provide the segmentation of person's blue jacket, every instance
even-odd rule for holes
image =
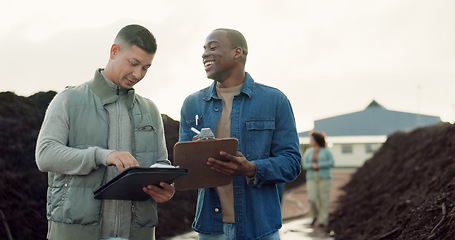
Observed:
[[[334,166],[334,161],[333,157],[331,153],[327,148],[323,147],[323,149],[321,146],[318,156],[319,173],[321,178],[330,179],[331,179],[331,173],[330,169]],[[303,168],[306,169],[306,179],[312,179],[314,170],[311,167],[314,150],[315,149],[311,148],[304,153],[303,160]]]
[[[301,170],[301,156],[299,150],[299,141],[292,109],[289,101],[285,95],[277,89],[255,82],[247,72],[241,92],[233,98],[231,117],[231,137],[239,139],[239,149],[249,161],[253,161],[256,166],[256,175],[254,180],[249,180],[244,176],[233,176],[233,182],[236,236],[237,240],[261,238],[276,231],[281,228],[282,222],[280,203],[276,184],[293,181],[299,174]],[[190,130],[191,126],[201,131],[201,128],[210,128],[214,133],[219,117],[221,116],[223,103],[216,93],[216,81],[210,86],[195,93],[186,98],[181,109],[180,130],[179,141],[191,141],[195,134]],[[222,214],[220,201],[215,188],[199,189],[196,215],[193,224],[193,230],[205,234],[219,234],[223,232]],[[196,126],[196,114],[199,118]]]

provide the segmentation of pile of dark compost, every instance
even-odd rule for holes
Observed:
[[[416,129],[409,133],[397,132],[390,136],[380,150],[360,168],[355,173],[347,184],[341,189],[346,192],[338,198],[337,209],[331,214],[330,221],[331,230],[334,230],[336,239],[348,240],[381,239],[454,239],[455,233],[455,126],[448,123],[441,123],[436,125]]]
[[[0,239],[9,239],[8,237],[15,239],[45,239],[47,227],[45,215],[47,180],[47,174],[39,171],[36,166],[35,161],[34,154],[37,136],[43,119],[45,110],[49,102],[54,96],[56,92],[38,93],[26,98],[17,96],[13,93],[9,92],[2,92],[0,97],[0,210],[3,214],[0,226]]]
[[[28,97],[19,96],[11,92],[0,92],[0,222],[0,239],[8,239],[9,235],[14,239],[28,240],[45,239],[47,230],[46,209],[47,174],[39,171],[35,163],[35,150],[37,137],[48,105],[57,92],[51,91],[47,92],[40,92]],[[158,239],[191,231],[191,222],[194,218],[197,195],[196,191],[184,191],[176,193],[171,201],[158,205],[159,223],[156,229],[156,234]],[[179,123],[166,115],[162,114],[166,135],[166,141],[170,160],[173,160],[173,146],[178,140]]]

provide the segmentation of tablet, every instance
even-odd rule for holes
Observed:
[[[102,186],[93,192],[95,199],[111,199],[122,200],[143,201],[148,199],[151,197],[143,191],[143,187],[150,185],[159,185],[160,182],[165,182],[171,184],[179,177],[188,174],[188,170],[184,168],[156,168],[134,167],[130,167]]]

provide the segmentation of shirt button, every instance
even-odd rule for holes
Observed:
[[[217,214],[219,212],[219,208],[215,208],[214,210]]]
[[[219,110],[220,109],[216,107],[215,106],[214,111],[218,112]]]

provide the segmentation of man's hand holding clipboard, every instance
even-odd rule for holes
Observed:
[[[225,161],[213,158],[209,158],[207,162],[211,169],[224,174],[232,176],[245,176],[249,178],[254,178],[256,171],[256,167],[254,163],[247,160],[242,153],[237,151],[236,155],[235,155],[222,151],[221,150],[220,155],[229,161]]]

